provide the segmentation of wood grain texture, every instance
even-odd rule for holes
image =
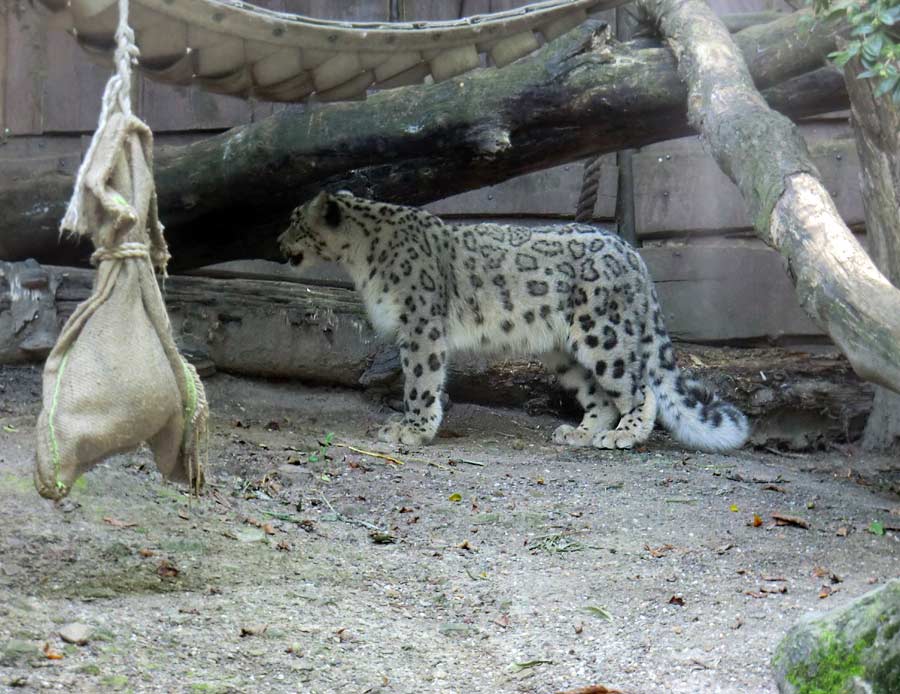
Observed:
[[[47,65],[46,46],[47,29],[45,20],[31,7],[23,3],[7,4],[7,62],[6,85],[8,94],[15,94],[15,98],[6,100],[6,125],[14,135],[40,134],[43,130],[43,86],[46,80]]]

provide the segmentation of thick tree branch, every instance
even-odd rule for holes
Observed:
[[[157,153],[156,180],[175,269],[244,257],[278,257],[274,241],[291,209],[323,186],[346,188],[383,200],[420,204],[593,154],[613,152],[691,133],[685,111],[686,92],[671,53],[663,48],[638,48],[629,44],[598,45],[601,24],[593,21],[545,47],[534,56],[499,70],[482,70],[448,82],[378,93],[368,100],[280,113],[270,118],[185,147]],[[821,65],[822,53],[830,48],[831,30],[823,25],[808,25],[803,12],[773,22],[765,32],[752,27],[736,35],[746,47],[753,77],[764,84],[782,83],[771,92],[770,105],[795,118],[840,107],[847,103],[839,75],[820,70],[798,78],[796,85],[782,81]],[[73,183],[69,177],[54,174],[0,191],[0,257],[13,260],[32,256],[45,263],[84,264],[90,249],[58,242],[57,224]]]
[[[758,235],[784,256],[799,299],[808,314],[822,326],[847,356],[859,376],[900,392],[900,292],[881,274],[840,217],[813,164],[801,137],[789,119],[771,110],[755,87],[743,56],[718,18],[702,0],[640,0],[640,6],[654,18],[678,58],[678,71],[688,86],[688,116],[724,172],[737,184],[750,211]]]

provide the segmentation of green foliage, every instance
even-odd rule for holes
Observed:
[[[845,694],[853,677],[862,676],[865,669],[860,660],[860,654],[866,644],[861,640],[851,648],[833,634],[827,632],[822,635],[821,643],[809,661],[797,664],[787,673],[787,679],[796,689],[798,694]]]
[[[310,453],[308,457],[308,462],[313,463],[325,460],[328,456],[328,448],[332,445],[335,435],[333,431],[326,434],[324,441],[319,442],[319,451]]]
[[[857,79],[871,79],[876,81],[875,96],[889,95],[895,105],[900,105],[900,0],[837,0],[811,0],[816,12],[829,18],[844,13],[852,28],[850,34],[851,38],[844,49],[832,53],[828,56],[841,69],[852,59],[858,56],[864,70],[857,75]]]

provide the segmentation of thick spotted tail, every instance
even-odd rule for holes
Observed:
[[[657,397],[658,407],[657,417],[674,438],[691,448],[712,452],[730,450],[742,447],[749,436],[749,424],[745,415],[732,404],[722,399],[709,386],[682,373],[676,365],[671,341],[658,321],[657,316],[657,329],[650,344],[647,362],[649,384]]]
[[[658,418],[674,437],[688,447],[711,452],[731,450],[742,447],[749,436],[749,424],[745,415],[732,404],[722,399],[705,384],[690,378],[677,371],[664,374],[661,385],[654,388],[658,403]]]

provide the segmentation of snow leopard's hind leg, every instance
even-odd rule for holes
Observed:
[[[593,439],[599,433],[608,431],[619,420],[619,412],[591,373],[568,354],[560,351],[543,355],[542,360],[550,372],[555,374],[561,386],[573,392],[584,411],[581,423],[577,427],[567,424],[560,425],[553,433],[552,440],[557,444],[580,447],[593,445]]]
[[[613,293],[606,309],[578,314],[572,322],[570,344],[578,361],[584,369],[589,371],[622,416],[615,427],[596,432],[591,441],[593,446],[606,449],[631,448],[646,441],[654,428],[657,411],[656,395],[646,384],[646,364],[641,341],[645,331],[641,330],[644,311],[632,302],[627,313],[621,310],[626,303],[620,294]]]

